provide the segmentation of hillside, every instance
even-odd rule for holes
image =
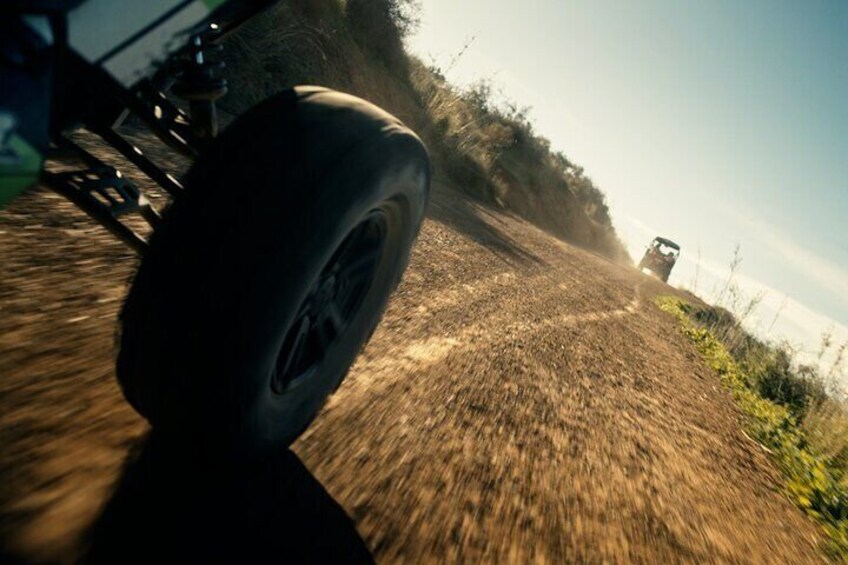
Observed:
[[[549,142],[536,134],[525,113],[514,108],[500,108],[492,104],[490,90],[485,83],[463,92],[450,85],[437,69],[429,68],[405,52],[402,40],[410,25],[396,0],[341,2],[337,0],[290,0],[243,27],[228,39],[225,52],[232,91],[222,105],[234,115],[279,90],[297,84],[318,84],[361,96],[391,111],[415,130],[424,140],[432,154],[436,177],[444,186],[528,220],[558,238],[597,252],[624,265],[633,263],[616,234],[603,194],[578,165],[551,149]]]

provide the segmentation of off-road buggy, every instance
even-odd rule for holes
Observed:
[[[638,265],[638,270],[648,269],[663,281],[667,282],[672,269],[676,263],[680,253],[680,246],[672,241],[662,237],[656,237],[648,247],[643,257]]]
[[[419,138],[397,119],[359,98],[315,87],[297,88],[279,93],[239,116],[218,135],[216,101],[228,90],[215,54],[227,34],[274,3],[260,0],[5,0],[0,7],[0,207],[37,181],[63,195],[143,256],[120,315],[120,335],[116,374],[127,400],[159,430],[231,453],[255,453],[291,443],[307,427],[324,402],[339,385],[364,343],[371,335],[407,263],[429,193],[429,157]],[[92,132],[171,196],[174,202],[162,213],[154,208],[131,179],[75,142],[72,133],[82,127]],[[168,173],[116,129],[129,116],[193,163],[181,180]],[[71,170],[51,171],[43,165],[54,156],[77,163]],[[154,228],[145,238],[126,219],[141,216]]]

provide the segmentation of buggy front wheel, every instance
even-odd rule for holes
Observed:
[[[204,445],[254,452],[290,444],[310,423],[327,398],[338,387],[365,341],[370,337],[405,267],[423,216],[429,188],[429,161],[421,141],[394,117],[358,98],[318,88],[298,88],[270,98],[235,121],[187,173],[186,192],[167,212],[138,271],[122,312],[117,374],[128,401],[156,427],[167,433],[200,439]]]

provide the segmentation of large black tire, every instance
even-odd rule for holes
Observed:
[[[302,433],[344,377],[365,341],[369,338],[404,270],[423,216],[429,188],[429,160],[422,142],[394,117],[355,97],[312,87],[301,87],[273,97],[236,120],[190,170],[185,179],[186,192],[167,212],[138,271],[122,311],[117,376],[128,401],[158,429],[222,449],[253,453],[288,445]]]

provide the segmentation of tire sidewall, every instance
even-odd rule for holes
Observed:
[[[373,146],[346,159],[327,181],[322,192],[338,199],[328,207],[343,211],[331,221],[338,227],[328,240],[305,241],[304,246],[317,260],[302,272],[304,283],[292,290],[295,301],[279,292],[280,301],[268,326],[277,328],[270,348],[255,356],[261,361],[251,374],[257,379],[251,388],[256,395],[247,401],[244,436],[256,438],[262,448],[277,444],[276,430],[285,425],[297,434],[310,423],[327,398],[338,386],[347,373],[349,366],[381,318],[390,296],[407,264],[409,250],[417,234],[420,218],[415,217],[422,204],[425,169],[423,163],[405,162],[403,155],[396,155],[391,167],[383,173],[371,169],[362,159],[377,149]],[[306,294],[332,256],[353,228],[379,204],[389,200],[395,200],[400,207],[402,232],[394,235],[394,240],[386,242],[386,261],[390,262],[382,278],[374,281],[357,316],[352,322],[351,331],[359,338],[335,344],[319,374],[311,377],[311,381],[283,394],[273,393],[270,382],[279,351]],[[360,175],[371,176],[367,199],[351,186]]]
[[[174,433],[213,438],[236,449],[256,451],[293,441],[345,375],[347,368],[380,318],[388,298],[408,260],[409,251],[422,219],[429,183],[429,163],[421,141],[390,116],[321,106],[321,99],[305,101],[288,93],[247,113],[234,124],[186,176],[187,193],[167,212],[165,225],[154,234],[149,255],[141,265],[123,312],[124,333],[119,361],[119,378],[130,402],[157,427]],[[388,244],[395,248],[391,280],[376,281],[354,324],[357,338],[346,341],[313,387],[298,387],[289,394],[273,393],[270,381],[280,347],[309,289],[346,235],[375,207],[389,199],[397,202],[403,215],[401,229]]]

